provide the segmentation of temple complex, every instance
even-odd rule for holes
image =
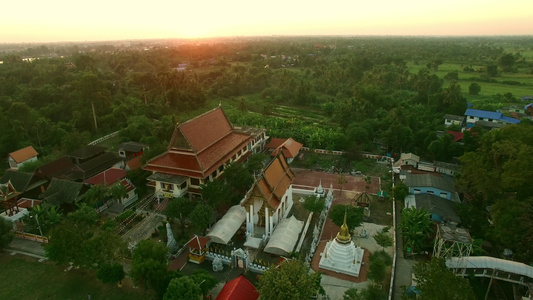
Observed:
[[[364,250],[360,247],[356,247],[351,238],[346,221],[346,215],[345,213],[344,222],[340,230],[335,239],[329,241],[326,245],[323,253],[320,254],[321,258],[319,264],[319,268],[320,268],[358,277],[363,259]]]

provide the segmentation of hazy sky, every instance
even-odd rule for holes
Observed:
[[[10,0],[1,4],[0,27],[0,42],[39,42],[163,38],[268,35],[527,35],[533,34],[533,0],[451,0],[443,1],[421,0],[331,0],[327,1],[277,0],[258,1],[250,0],[147,0],[143,1],[129,0],[95,0],[87,2],[59,0],[36,0],[18,1]]]

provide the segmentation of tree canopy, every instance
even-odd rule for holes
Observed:
[[[320,273],[309,273],[309,268],[302,261],[294,259],[295,260],[286,261],[277,267],[269,267],[260,278],[258,283],[257,290],[261,298],[266,300],[291,299],[308,299],[319,292],[320,288]]]
[[[409,208],[403,210],[401,215],[400,228],[402,233],[402,237],[404,242],[404,247],[409,247],[413,252],[425,249],[427,239],[430,235],[432,231],[430,216],[428,212],[423,209]]]
[[[332,206],[329,212],[329,217],[335,225],[340,227],[344,222],[344,217],[346,212],[346,220],[349,231],[353,231],[357,227],[361,225],[363,221],[364,212],[363,208],[359,207],[354,207],[351,205],[344,205],[338,204]]]
[[[447,299],[456,300],[476,299],[476,298],[468,280],[457,276],[448,270],[443,259],[437,258],[434,257],[430,262],[420,262],[413,267],[414,274],[416,278],[417,288],[420,292],[416,299],[428,300]]]

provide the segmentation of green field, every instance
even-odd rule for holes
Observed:
[[[461,87],[461,89],[468,102],[473,103],[475,108],[492,108],[497,109],[514,104],[520,106],[527,104],[520,101],[515,103],[509,102],[504,102],[491,99],[494,95],[510,93],[516,98],[526,95],[533,95],[533,74],[515,73],[505,73],[493,78],[496,82],[483,82],[479,80],[475,80],[476,76],[478,78],[482,75],[476,72],[468,73],[463,71],[464,65],[449,63],[445,63],[440,65],[437,71],[431,71],[439,77],[443,79],[449,72],[457,71],[459,79],[458,83]],[[480,95],[474,96],[468,94],[469,87],[472,82],[477,82],[481,87]],[[421,65],[408,64],[408,68],[411,73],[416,73],[421,69],[427,66],[420,64]],[[443,87],[447,87],[451,82],[448,80],[444,80]],[[511,82],[511,81],[520,83],[519,85],[505,84],[506,81]],[[484,67],[482,66],[472,65],[475,70]]]
[[[154,295],[140,288],[134,289],[126,283],[121,289],[115,285],[106,285],[97,280],[95,272],[84,270],[72,269],[66,273],[63,267],[47,262],[38,262],[33,259],[18,255],[12,256],[5,252],[0,254],[0,279],[0,299],[87,299],[89,292],[93,300],[105,299],[116,300],[154,299]]]

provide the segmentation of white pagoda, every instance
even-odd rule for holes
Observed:
[[[358,277],[363,259],[364,250],[360,247],[356,247],[351,238],[346,221],[346,215],[345,213],[344,222],[339,232],[334,240],[330,240],[326,245],[324,252],[320,254],[321,258],[319,264],[319,268],[320,268]]]

